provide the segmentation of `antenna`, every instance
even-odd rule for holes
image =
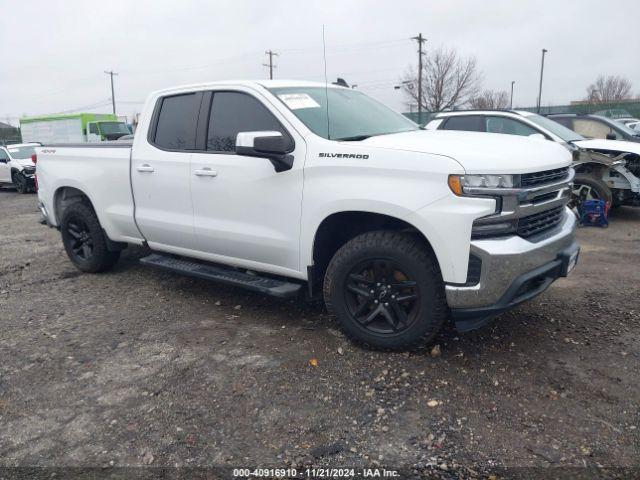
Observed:
[[[329,110],[328,87],[327,69],[326,52],[325,31],[325,27],[323,23],[322,29],[323,51],[324,68],[325,84],[325,98],[326,102],[327,122],[327,139],[331,140],[330,139],[330,123]]]

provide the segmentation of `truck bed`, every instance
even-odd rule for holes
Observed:
[[[49,215],[49,220],[54,226],[58,226],[60,221],[57,210],[62,196],[62,187],[79,189],[89,197],[97,214],[101,224],[112,240],[133,243],[142,243],[142,238],[134,222],[134,202],[131,189],[130,170],[131,142],[114,141],[110,142],[71,144],[50,144],[36,148],[39,197]]]

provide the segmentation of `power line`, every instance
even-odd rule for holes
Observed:
[[[271,50],[267,50],[265,53],[269,56],[268,64],[263,64],[263,66],[268,66],[269,68],[269,78],[273,80],[273,68],[275,68],[273,65],[273,57],[275,56],[279,56],[279,54]]]
[[[117,73],[112,70],[110,71],[104,71],[104,73],[110,75],[111,92],[111,96],[113,113],[115,116],[116,112],[115,98],[114,89],[114,81],[113,79],[114,75],[118,76],[118,73]]]
[[[423,59],[423,52],[422,48],[423,44],[427,42],[427,38],[423,38],[422,33],[419,33],[417,37],[412,37],[412,40],[416,40],[418,43],[418,105],[418,113],[419,117],[422,110],[422,73],[423,67],[422,63]]]

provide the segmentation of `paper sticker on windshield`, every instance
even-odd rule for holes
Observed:
[[[292,110],[310,108],[320,108],[320,105],[311,97],[305,93],[294,93],[290,94],[282,94],[277,96],[285,103],[288,108]]]

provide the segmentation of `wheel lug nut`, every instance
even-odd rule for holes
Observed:
[[[381,284],[382,283],[377,283],[378,288]]]
[[[390,305],[388,303],[384,303],[384,306],[387,307]]]
[[[374,299],[374,303],[377,304],[380,302],[376,299],[375,301]]]
[[[371,295],[372,294],[376,292],[374,290],[370,290]]]

